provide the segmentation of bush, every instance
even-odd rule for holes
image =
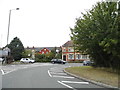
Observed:
[[[51,58],[51,57],[46,54],[47,55],[43,54],[39,54],[39,53],[35,55],[35,58],[36,62],[50,62]]]
[[[50,62],[52,60],[48,59],[40,59],[36,58],[36,62]]]
[[[83,63],[83,60],[79,60],[77,61],[67,61],[70,63]]]

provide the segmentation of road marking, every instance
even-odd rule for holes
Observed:
[[[65,73],[57,73],[51,72],[51,74],[57,74],[64,75],[68,75]]]
[[[72,87],[68,85],[63,83],[64,82],[58,81],[57,82],[71,89],[75,90],[77,90]]]
[[[3,70],[1,68],[2,75],[4,75],[5,74]]]
[[[81,82],[69,81],[62,81],[60,82],[67,83],[72,83],[83,84],[89,84],[89,82]]]
[[[51,78],[52,76],[49,71],[48,69],[48,74]]]
[[[58,76],[54,75],[51,77],[55,77],[66,78],[71,78],[71,79],[75,77],[71,77],[63,76]]]

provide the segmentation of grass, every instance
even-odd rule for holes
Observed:
[[[89,66],[82,66],[80,67],[72,67],[64,69],[66,70],[66,71],[74,74],[78,76],[86,78],[92,80],[106,84],[113,86],[118,87],[118,73],[112,72],[112,70],[110,69],[100,68],[96,68]]]

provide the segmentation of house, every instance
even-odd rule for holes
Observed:
[[[32,50],[30,51],[34,50],[36,52],[34,53],[46,54],[50,52],[51,52],[51,51],[56,49],[61,50],[61,48],[59,47],[28,47],[24,49],[28,50]]]
[[[47,54],[51,52],[52,51],[46,48],[44,48],[40,50],[39,53],[42,54]]]
[[[66,61],[80,61],[89,60],[89,55],[84,55],[80,52],[78,52],[76,51],[72,40],[71,41],[67,41],[66,43],[62,45],[62,59]]]

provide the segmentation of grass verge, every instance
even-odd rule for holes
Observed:
[[[118,87],[118,73],[112,72],[112,70],[103,68],[96,68],[89,66],[83,66],[79,67],[74,67],[66,68],[65,70],[70,73],[74,74],[81,77],[92,80],[103,83],[109,85],[113,86]]]

